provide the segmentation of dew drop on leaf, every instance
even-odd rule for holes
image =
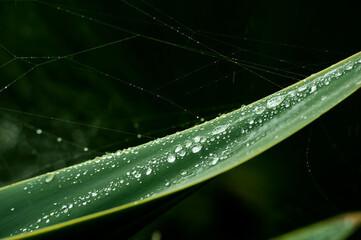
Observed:
[[[254,112],[257,114],[262,114],[265,110],[266,108],[263,106],[257,106],[259,107],[255,107]]]
[[[141,177],[141,173],[137,171],[133,171],[132,174],[133,174],[135,178],[140,178]]]
[[[174,155],[170,153],[167,158],[167,160],[169,163],[173,163],[176,159]]]
[[[212,132],[213,135],[219,134],[225,131],[228,127],[228,125],[220,125],[222,126],[217,126]]]
[[[348,70],[350,70],[354,67],[352,66],[354,65],[351,64],[347,65],[345,69]]]
[[[217,156],[214,156],[210,157],[211,162],[210,160],[209,164],[212,165],[216,165],[218,162],[219,158]]]
[[[147,175],[151,174],[152,170],[151,168],[148,168],[146,172],[146,176]]]
[[[310,93],[314,93],[312,92],[316,91],[317,87],[314,85],[313,85],[310,90]]]
[[[207,141],[207,137],[203,136],[202,136],[200,140],[201,143],[203,143]]]
[[[50,182],[54,179],[55,174],[54,173],[50,173],[46,176],[45,181],[45,182],[49,183]]]
[[[285,96],[281,95],[280,96],[276,96],[272,98],[267,101],[267,106],[268,108],[272,108],[277,106],[284,100]]]
[[[302,87],[301,85],[298,89],[299,92],[304,91],[307,87],[307,85],[303,85]]]
[[[184,150],[180,150],[178,153],[179,156],[184,157],[186,155],[186,151]]]
[[[201,137],[200,136],[196,136],[195,138],[194,136],[194,142],[196,143],[200,142]]]
[[[202,145],[196,144],[198,145],[194,145],[191,150],[192,150],[193,153],[197,153],[198,152],[202,149]]]
[[[185,141],[185,145],[188,149],[192,144],[192,142],[188,140]]]
[[[177,153],[182,150],[183,147],[181,145],[177,145],[175,149],[176,154]]]

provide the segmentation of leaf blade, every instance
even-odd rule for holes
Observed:
[[[361,86],[361,52],[349,58],[276,93],[262,99],[246,107],[239,109],[208,122],[178,133],[132,148],[105,155],[90,161],[20,182],[0,189],[0,216],[5,216],[0,219],[0,237],[23,234],[22,237],[27,237],[61,228],[113,213],[120,212],[133,206],[138,206],[188,188],[229,170],[266,150],[294,133],[320,116],[355,91]]]
[[[361,212],[350,212],[352,213],[347,213],[325,220],[318,222],[313,224],[290,232],[272,239],[275,240],[309,240],[314,239],[341,240],[346,239],[355,231],[360,227],[361,223]]]

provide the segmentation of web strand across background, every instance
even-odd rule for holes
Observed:
[[[252,4],[231,2],[229,6],[219,6],[213,2],[208,5],[180,1],[173,4],[162,1],[151,2],[141,1],[102,2],[35,1],[0,1],[0,37],[0,182],[1,186],[88,160],[100,155],[144,143],[190,127],[250,103],[298,81],[358,51],[355,38],[346,46],[338,42],[339,38],[331,39],[326,26],[323,34],[318,33],[316,27],[323,26],[324,22],[319,22],[311,29],[311,20],[293,17],[281,10],[282,14],[289,17],[298,30],[288,24],[280,25],[275,15],[270,21],[265,14],[262,20]],[[301,133],[291,140],[300,145],[293,150],[302,154],[292,166],[308,166],[298,173],[307,179],[310,167],[313,175],[312,181],[316,181],[333,204],[339,206],[342,199],[331,199],[334,194],[328,187],[322,188],[324,173],[318,169],[322,162],[322,158],[313,159],[313,149],[318,147],[312,138],[308,147],[308,133]],[[356,118],[342,123],[344,138],[358,139],[360,135],[360,121]],[[354,168],[359,169],[352,151],[340,141],[324,145],[341,152],[349,151],[346,157]],[[359,195],[359,174],[355,173],[351,189],[353,195]],[[297,210],[291,208],[280,214],[296,215]],[[333,133],[331,123],[325,123],[325,131]],[[265,170],[259,170],[250,163],[251,170],[260,173]],[[277,27],[284,29],[284,35],[278,34]],[[275,167],[282,177],[283,167]],[[274,35],[268,35],[270,27],[275,31]],[[305,149],[312,149],[308,153],[305,160]],[[302,20],[307,27],[299,26]],[[360,98],[359,94],[354,97],[356,102]],[[260,11],[268,12],[265,6]],[[267,153],[259,158],[266,158]],[[301,5],[301,9],[309,7]]]

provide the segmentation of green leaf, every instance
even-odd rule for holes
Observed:
[[[361,223],[361,212],[351,212],[334,217],[293,231],[273,239],[274,240],[321,240],[341,240],[346,239],[355,231],[360,227]]]
[[[229,170],[266,150],[299,130],[317,118],[358,89],[361,85],[361,52],[276,93],[247,106],[190,129],[132,148],[105,155],[83,163],[20,182],[0,189],[0,237],[8,237],[23,234],[19,237],[57,236],[57,232],[68,234],[85,231],[100,232],[105,235],[110,228],[113,232],[116,228],[122,233],[128,229],[138,225],[131,223],[152,218],[154,212],[165,210],[175,199],[191,192],[191,187]],[[100,224],[109,227],[105,230],[96,226]]]

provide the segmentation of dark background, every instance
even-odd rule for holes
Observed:
[[[133,7],[119,1],[0,1],[0,152],[0,186],[87,160],[101,154],[140,144],[192,126],[204,120],[208,120],[266,96],[359,51],[361,42],[359,6],[351,1],[334,2],[324,1],[199,1],[132,1]],[[136,239],[155,239],[160,234],[163,239],[265,239],[346,211],[360,210],[361,195],[360,114],[361,95],[358,91],[312,124],[266,152],[237,168],[216,178],[162,216],[134,237]],[[139,33],[137,38],[90,50],[101,45],[129,37]],[[233,58],[241,64],[226,61],[222,56]],[[90,51],[61,58],[85,50]]]

